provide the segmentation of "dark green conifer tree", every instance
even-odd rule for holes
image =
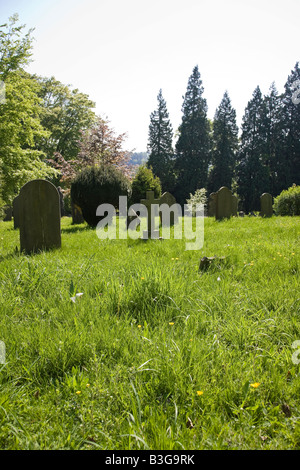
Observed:
[[[237,175],[238,191],[243,208],[247,212],[256,210],[260,210],[260,197],[262,193],[270,191],[270,186],[269,169],[266,165],[266,106],[260,89],[258,86],[254,91],[252,99],[248,102],[243,119],[241,141],[238,158]]]
[[[282,98],[279,94],[273,81],[269,90],[269,94],[264,98],[266,115],[265,118],[265,130],[266,134],[265,137],[266,141],[265,152],[265,163],[269,170],[270,186],[270,191],[274,198],[276,196],[284,189],[285,173],[285,165],[283,157],[284,154],[283,149],[283,141],[284,133],[283,135],[282,115],[283,107]]]
[[[208,178],[208,186],[207,188],[209,193],[216,191],[222,186],[226,186],[230,189],[232,185],[236,161],[238,146],[238,128],[236,124],[236,112],[232,107],[228,92],[226,91],[220,104],[215,113],[213,124],[211,162],[212,166]]]
[[[283,144],[282,165],[285,169],[284,175],[282,175],[283,179],[280,183],[285,190],[293,184],[300,185],[300,72],[299,63],[297,62],[290,74],[285,85],[285,91],[283,95],[283,108],[282,113],[283,135],[284,135]]]
[[[182,122],[179,128],[179,137],[176,144],[176,153],[175,168],[177,175],[177,180],[175,194],[178,203],[185,204],[187,199],[191,193],[194,194],[196,190],[201,188],[206,187],[209,160],[210,140],[210,126],[207,117],[207,105],[206,101],[203,97],[203,88],[198,66],[195,66],[189,79],[186,93],[184,98],[182,110],[183,114],[182,118]]]
[[[162,94],[162,89],[157,96],[158,104],[157,110],[150,114],[149,136],[148,145],[149,158],[147,162],[147,167],[152,169],[154,175],[159,177],[164,192],[167,191],[172,192],[174,189],[174,184],[175,180],[174,175],[174,153],[172,145],[173,133],[172,126],[170,122],[166,104]]]

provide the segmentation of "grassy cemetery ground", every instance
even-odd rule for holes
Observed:
[[[294,341],[300,340],[300,301],[299,280],[300,258],[300,217],[275,217],[268,219],[245,217],[218,222],[211,218],[205,220],[205,242],[201,251],[185,251],[185,240],[113,240],[99,241],[94,230],[84,225],[72,226],[70,218],[62,218],[62,249],[31,256],[19,255],[19,231],[13,229],[13,222],[0,222],[0,339],[5,345],[5,364],[0,364],[0,449],[177,449],[300,449],[300,354],[292,346]],[[201,256],[226,257],[212,264],[207,271],[198,271]]]

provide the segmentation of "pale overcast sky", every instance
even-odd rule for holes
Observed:
[[[175,132],[181,121],[181,108],[189,77],[195,65],[199,67],[208,106],[208,116],[212,119],[226,89],[237,112],[237,125],[241,125],[244,110],[258,84],[265,95],[274,80],[278,90],[282,92],[288,75],[300,59],[300,0],[115,0],[0,0],[0,24],[5,23],[12,14],[19,13],[20,22],[35,30],[33,62],[26,70],[47,77],[53,76],[64,84],[69,84],[87,94],[96,104],[96,114],[107,116],[117,133],[127,132],[128,138],[124,146],[129,150],[146,151],[147,147],[150,114],[157,106],[157,95],[161,87]]]

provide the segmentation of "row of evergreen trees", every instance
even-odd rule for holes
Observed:
[[[227,91],[215,113],[213,123],[207,118],[207,102],[203,95],[204,90],[198,66],[195,66],[189,80],[182,108],[182,121],[179,127],[177,141],[173,149],[173,129],[170,121],[166,103],[160,90],[158,96],[158,107],[150,116],[148,148],[149,156],[147,164],[161,180],[163,190],[172,192],[180,204],[186,203],[186,199],[199,188],[205,188],[209,194],[225,185],[239,195],[241,206],[246,212],[259,209],[259,197],[264,192],[270,192],[274,197],[294,183],[300,185],[300,106],[297,94],[299,95],[300,74],[298,61],[287,80],[284,93],[280,96],[273,82],[267,96],[263,96],[259,86],[254,91],[251,99],[246,106],[240,133],[236,121],[236,114]]]

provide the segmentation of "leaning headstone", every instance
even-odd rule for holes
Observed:
[[[232,214],[233,216],[237,216],[238,212],[238,200],[237,196],[233,195],[232,196]]]
[[[214,192],[210,194],[208,200],[207,216],[210,217],[215,217],[216,213],[217,194],[216,192],[215,192]]]
[[[170,193],[169,192],[165,192],[161,197],[159,201],[159,205],[162,206],[160,205],[166,204],[169,208],[170,209],[173,205],[173,210],[168,210],[169,214],[165,214],[168,216],[163,218],[163,214],[161,210],[159,210],[159,215],[161,223],[161,224],[165,226],[177,224],[178,222],[178,210],[175,197]]]
[[[14,229],[20,228],[19,227],[19,196],[16,196],[13,201],[13,211]]]
[[[219,189],[217,193],[216,214],[216,220],[220,220],[224,218],[230,218],[232,215],[232,192],[228,188],[224,186]]]
[[[60,207],[58,191],[53,184],[45,180],[38,179],[26,183],[21,189],[19,195],[19,212],[20,234],[20,251],[28,254],[42,250],[61,247]]]
[[[84,220],[81,209],[79,206],[72,202],[71,203],[72,220],[72,224],[74,225],[76,224],[80,224],[84,223]]]
[[[4,214],[3,221],[11,221],[12,219],[12,207],[10,206],[5,206],[4,209]]]
[[[159,237],[159,230],[155,230],[155,219],[154,206],[152,209],[152,206],[157,205],[159,205],[160,200],[154,198],[154,191],[147,191],[146,194],[146,199],[142,199],[141,202],[147,209],[147,217],[148,219],[147,230],[143,231],[143,238],[144,240],[151,239],[158,239]]]
[[[270,217],[273,215],[272,198],[271,194],[267,193],[263,193],[260,198],[261,210],[260,215],[263,217]]]

